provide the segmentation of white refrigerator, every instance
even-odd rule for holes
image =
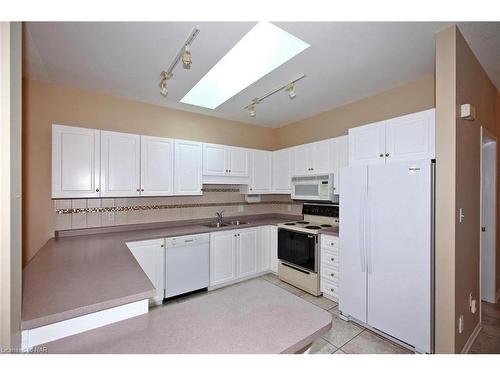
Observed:
[[[339,310],[343,316],[370,326],[411,346],[418,352],[431,353],[433,349],[433,306],[434,216],[434,164],[430,159],[418,161],[347,167],[342,170],[340,205],[339,247],[341,252],[340,261],[340,283]]]

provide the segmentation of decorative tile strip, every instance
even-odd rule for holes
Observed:
[[[207,192],[218,192],[216,193],[225,192],[240,192],[240,189],[238,188],[201,188],[202,192],[206,193]]]
[[[131,211],[146,210],[167,209],[190,208],[205,207],[228,206],[250,205],[275,204],[300,205],[301,203],[290,201],[264,201],[256,203],[240,202],[232,202],[210,203],[182,204],[160,205],[134,206],[108,207],[70,208],[72,209],[56,209],[54,213],[58,214],[88,213],[114,212]]]

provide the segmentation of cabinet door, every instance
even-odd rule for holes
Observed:
[[[258,262],[259,228],[249,228],[247,229],[239,230],[237,234],[238,243],[237,262],[238,265],[237,270],[237,277],[241,278],[253,275],[257,273]]]
[[[311,162],[312,174],[333,173],[332,154],[333,143],[331,139],[330,139],[324,141],[316,142],[310,145],[310,156],[312,160]]]
[[[145,136],[141,136],[141,195],[152,196],[173,195],[173,140],[165,138]]]
[[[270,236],[271,226],[264,226],[260,228],[260,245],[258,248],[259,259],[258,266],[258,272],[266,271],[270,269]]]
[[[249,177],[248,158],[248,150],[243,149],[239,148],[233,148],[228,148],[229,158],[229,176],[245,177]]]
[[[177,140],[175,142],[175,150],[174,187],[174,194],[179,195],[202,195],[202,145],[201,143]]]
[[[278,230],[277,226],[272,225],[274,226],[269,226],[270,228],[270,270],[275,273],[279,272],[278,271]]]
[[[203,174],[213,176],[227,176],[229,168],[227,161],[227,151],[225,146],[217,145],[203,144]]]
[[[164,295],[164,263],[165,265],[164,256],[165,256],[164,249],[164,239],[158,239],[154,240],[150,240],[135,242],[129,242],[127,245],[137,261],[156,289],[156,294],[149,302],[162,302]]]
[[[52,130],[52,198],[69,198],[92,197],[99,197],[100,181],[99,167],[100,157],[100,130],[64,126],[58,125],[53,125]]]
[[[302,145],[293,148],[293,156],[294,174],[295,176],[299,175],[308,175],[312,173],[312,168],[310,160],[311,159],[310,150],[310,145]]]
[[[236,245],[237,239],[235,231],[223,231],[210,234],[210,285],[212,286],[232,281],[236,279]]]
[[[408,161],[423,159],[431,159],[435,158],[435,110],[431,109],[426,111],[415,113],[389,120],[386,123],[386,162]]]
[[[101,197],[136,196],[140,194],[140,179],[139,175],[140,165],[140,137],[139,135],[101,131]]]
[[[348,150],[348,136],[342,136],[333,139],[332,156],[333,161],[332,161],[334,177],[334,190],[335,194],[340,194],[340,188],[341,172],[342,168],[348,166],[348,157],[349,159]]]
[[[273,154],[273,192],[277,193],[290,194],[291,192],[291,149],[281,149],[283,150],[274,151]]]
[[[255,194],[260,193],[270,193],[272,185],[272,152],[269,151],[253,150],[251,151],[252,159],[251,168],[250,188],[250,192]]]
[[[352,166],[356,165],[379,164],[385,163],[385,121],[384,121],[349,129],[349,165]]]

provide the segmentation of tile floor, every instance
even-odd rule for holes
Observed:
[[[500,354],[500,300],[495,304],[482,302],[482,329],[475,342],[468,353],[475,354]]]
[[[413,353],[406,349],[354,323],[345,321],[339,318],[337,303],[323,297],[315,297],[291,285],[281,281],[273,274],[267,274],[261,277],[261,278],[313,304],[328,311],[332,314],[332,328],[320,338],[314,342],[310,350],[310,354],[404,354]],[[191,298],[196,298],[196,295],[178,299],[173,301],[175,303],[181,303]],[[222,288],[208,293],[215,293],[225,288]]]

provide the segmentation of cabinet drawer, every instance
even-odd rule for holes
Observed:
[[[321,264],[324,265],[337,268],[338,270],[339,264],[339,257],[338,252],[334,251],[328,251],[322,250],[321,253]]]
[[[334,283],[324,278],[321,278],[321,292],[322,292],[327,295],[332,297],[338,299],[339,291],[339,286]]]
[[[321,248],[324,249],[331,250],[338,249],[339,247],[339,238],[334,236],[321,235]]]
[[[321,277],[322,277],[328,280],[337,284],[338,286],[339,278],[339,272],[337,267],[333,267],[325,265],[322,265],[321,270]]]

